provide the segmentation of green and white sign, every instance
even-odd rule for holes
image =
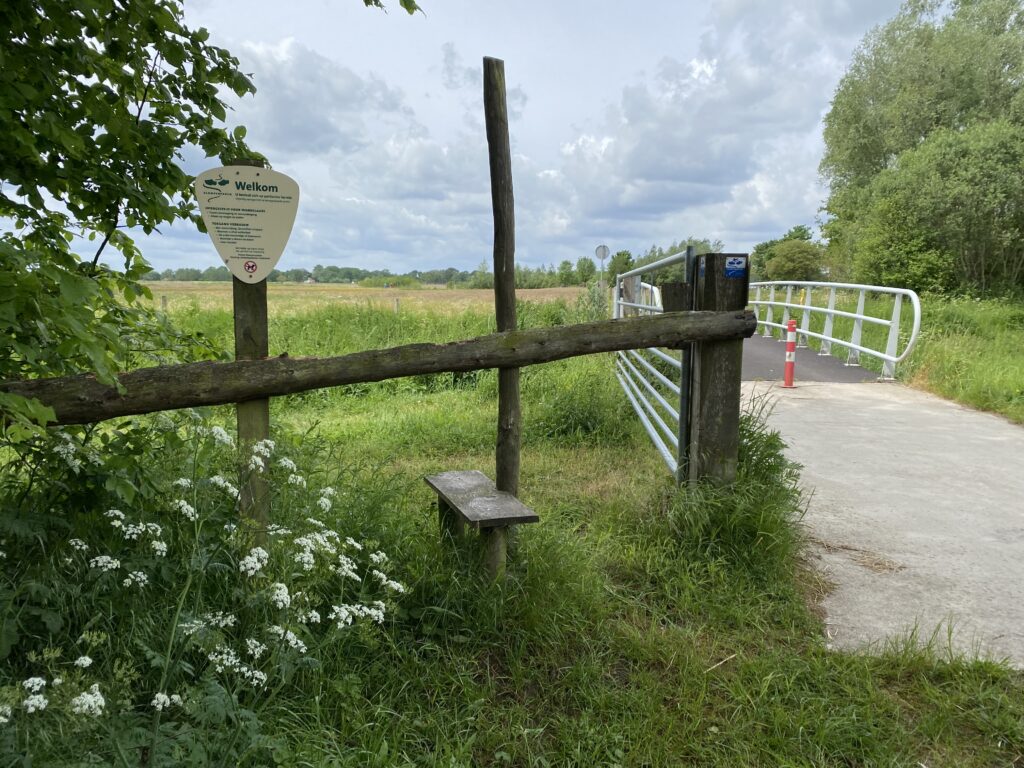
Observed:
[[[299,196],[298,184],[288,176],[270,169],[248,166],[226,166],[208,170],[197,176],[194,187],[202,218],[218,253],[231,273],[244,283],[256,283],[266,279],[278,262],[290,235],[297,211]]]

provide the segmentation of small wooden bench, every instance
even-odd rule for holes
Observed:
[[[485,565],[488,575],[493,579],[501,578],[505,572],[507,528],[513,525],[539,522],[539,516],[511,494],[497,490],[493,482],[480,471],[451,471],[425,477],[425,482],[438,494],[438,512],[442,538],[453,540],[461,538],[467,526],[479,530],[485,545]]]

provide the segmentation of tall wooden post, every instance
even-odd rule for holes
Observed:
[[[270,511],[269,485],[263,473],[250,470],[247,462],[253,443],[270,438],[269,398],[239,402],[236,406],[238,443],[243,459],[240,488],[240,512],[263,528],[269,523]],[[264,359],[269,356],[268,328],[267,284],[265,280],[255,283],[246,283],[232,276],[235,347],[235,360]],[[232,160],[232,165],[266,167],[262,160]]]
[[[498,332],[516,330],[515,279],[514,258],[515,242],[514,203],[504,61],[486,56],[483,60],[484,106],[489,158],[494,226],[494,285]],[[520,376],[518,368],[503,368],[498,371],[499,382],[496,457],[496,488],[517,496],[519,487],[521,425],[519,387]],[[489,529],[484,532],[487,570],[493,578],[503,578],[507,545],[507,527]]]
[[[693,345],[691,382],[689,473],[689,481],[707,479],[723,484],[734,483],[737,474],[739,441],[740,392],[743,338],[723,341],[701,342]],[[715,311],[742,311],[748,302],[749,268],[747,254],[710,254],[699,256],[693,309]]]

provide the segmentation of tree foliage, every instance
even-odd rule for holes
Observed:
[[[854,265],[857,277],[889,280],[912,287],[959,286],[985,291],[1011,292],[1022,288],[1019,270],[993,271],[994,242],[1006,243],[1016,230],[1013,207],[1003,204],[1008,187],[984,158],[981,146],[989,146],[1004,160],[1012,159],[1013,132],[1024,124],[1024,10],[1018,0],[907,0],[893,20],[871,32],[861,44],[838,88],[824,124],[825,151],[820,170],[831,187],[826,209],[832,218],[825,227],[833,260]],[[944,179],[975,180],[978,194],[969,217],[946,218],[949,204],[940,194],[925,194],[922,199],[901,198],[913,203],[914,214],[900,218],[898,203],[885,195],[911,189],[916,182]],[[953,263],[954,274],[945,271],[933,281],[930,270],[947,262]],[[928,228],[937,221],[944,224],[941,238]],[[984,235],[977,227],[983,220],[988,230]],[[979,126],[990,124],[993,132],[984,132]]]
[[[780,238],[765,241],[754,246],[750,256],[752,279],[763,279],[768,276],[767,262],[774,256],[774,250],[775,246],[785,241],[794,240],[810,242],[812,238],[812,233],[806,225],[796,225]]]
[[[139,353],[152,357],[207,354],[194,340],[179,336],[142,300],[150,294],[138,281],[150,270],[128,233],[137,228],[148,234],[178,219],[198,221],[188,175],[182,166],[183,152],[191,146],[223,161],[251,154],[244,142],[244,128],[227,131],[224,94],[247,95],[255,90],[229,52],[210,43],[208,30],[187,28],[180,0],[7,0],[0,9],[0,177],[0,380],[90,371],[109,383],[117,371],[139,363]],[[0,392],[0,407],[9,439],[47,418],[46,408]],[[400,0],[409,14],[419,9],[412,0]],[[117,256],[124,266],[113,269],[106,260]],[[380,0],[363,0],[366,5],[383,7]]]
[[[769,280],[778,281],[809,281],[820,280],[822,275],[822,250],[820,245],[807,240],[791,238],[782,240],[775,245],[766,264],[766,272]]]

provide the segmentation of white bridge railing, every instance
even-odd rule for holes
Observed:
[[[832,354],[832,344],[848,349],[846,365],[859,365],[861,353],[883,360],[881,379],[892,380],[895,376],[895,366],[909,355],[919,335],[921,316],[919,297],[912,290],[869,285],[803,281],[784,281],[751,283],[752,306],[764,336],[773,336],[775,329],[779,329],[784,337],[789,318],[799,315],[798,346],[807,347],[809,338],[820,340],[819,355]],[[909,299],[913,314],[910,333],[901,349],[901,318],[904,298]],[[864,332],[865,324],[886,328],[884,344],[872,345],[873,340],[881,341],[881,335]],[[891,312],[886,300],[879,309],[875,300],[868,303],[868,298],[874,299],[892,296]],[[856,295],[856,309],[852,311],[837,309],[837,302],[852,304]],[[812,322],[816,315],[824,318],[819,330],[811,330]],[[845,320],[851,321],[848,335],[838,331],[846,328]]]

